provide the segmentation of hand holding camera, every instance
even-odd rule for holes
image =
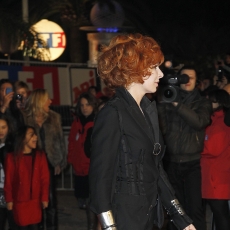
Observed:
[[[8,87],[10,88],[6,88],[5,91],[5,93],[3,97],[3,103],[1,107],[1,112],[4,113],[9,106],[11,100],[13,99],[14,93],[12,89],[13,88]]]
[[[174,74],[174,75],[169,74],[169,75],[164,76],[160,81],[161,86],[160,87],[158,93],[158,101],[166,103],[177,102],[179,101],[179,88],[180,84],[185,84],[189,82],[189,76],[186,74],[178,75]]]

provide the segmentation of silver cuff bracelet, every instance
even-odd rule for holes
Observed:
[[[184,215],[185,213],[178,200],[176,199],[172,200],[171,202],[174,207],[178,212],[180,215]]]
[[[106,230],[116,230],[118,229],[114,226],[110,227],[107,227]]]
[[[101,225],[102,229],[111,230],[116,230],[115,223],[112,212],[110,209],[109,211],[105,212],[102,213],[97,215]]]

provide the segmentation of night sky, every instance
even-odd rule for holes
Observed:
[[[219,55],[221,56],[230,51],[230,0],[217,0],[215,1],[209,0],[133,0],[116,0],[123,7],[127,19],[124,25],[134,26],[133,32],[139,32],[153,37],[159,42],[165,55],[172,55],[178,59],[189,60],[195,60],[202,57],[215,57]],[[29,1],[28,2],[31,9],[43,11],[48,10],[41,3],[45,4],[52,0]],[[60,13],[50,18],[59,23],[66,31],[68,37],[71,33],[71,27],[68,28],[61,22]],[[71,61],[69,54],[71,47],[66,47],[68,48],[62,57],[57,60],[59,62],[67,62]],[[85,33],[81,37],[84,44],[82,46],[87,48],[88,42]],[[7,2],[15,2],[19,3],[22,1],[16,0],[0,0],[0,3]],[[86,62],[87,52],[86,53],[82,47],[83,57],[83,62]],[[18,58],[18,55],[12,55],[12,58]],[[94,0],[87,0],[93,5]],[[68,0],[73,3],[78,1],[72,0]],[[17,7],[17,13],[19,8],[21,9],[21,7]],[[35,7],[37,3],[39,7]],[[30,14],[30,18],[34,15]]]
[[[166,54],[172,54],[179,57],[187,59],[193,59],[200,55],[202,56],[207,55],[214,56],[219,54],[222,55],[230,51],[230,1],[228,0],[213,1],[207,0],[161,0],[157,1],[151,0],[134,1],[128,0],[125,1],[119,0],[120,4],[124,7],[127,16],[138,28],[136,31],[151,35],[161,44],[162,48]]]

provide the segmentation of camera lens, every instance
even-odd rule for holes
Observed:
[[[164,91],[164,96],[165,98],[169,98],[173,97],[173,91],[170,89],[168,89]]]
[[[168,85],[160,89],[159,93],[160,97],[159,95],[158,99],[161,103],[162,102],[170,103],[176,100],[177,96],[178,96],[178,92],[179,88],[180,87],[172,85]]]
[[[23,96],[21,94],[17,94],[16,96],[16,100],[22,101],[23,100]]]

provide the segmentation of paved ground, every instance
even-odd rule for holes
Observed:
[[[76,200],[73,194],[73,191],[59,191],[57,192],[58,198],[58,212],[59,226],[59,230],[87,230],[87,226],[86,217],[85,211],[78,208]],[[166,228],[161,229],[165,230]]]
[[[58,214],[59,226],[59,230],[87,230],[87,228],[86,215],[84,210],[80,210],[77,205],[77,202],[73,194],[73,191],[58,191]]]
[[[59,230],[87,230],[86,214],[84,210],[80,210],[77,205],[77,202],[74,196],[73,191],[57,191],[58,203]],[[207,220],[207,230],[211,229],[209,220],[208,222]],[[166,230],[165,226],[167,222],[167,217],[165,220],[164,228],[163,226],[162,230]],[[209,208],[207,212],[208,213],[210,213]],[[154,228],[154,230],[158,229]]]

